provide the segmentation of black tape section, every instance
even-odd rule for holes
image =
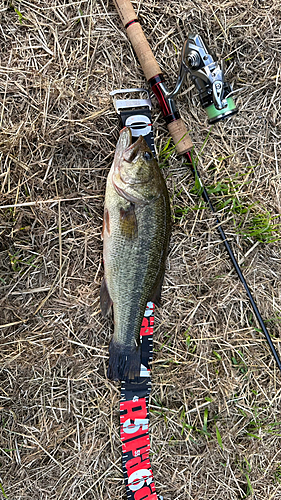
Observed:
[[[139,23],[139,21],[136,17],[136,19],[134,19],[130,21],[125,25],[125,29],[126,29],[133,24],[138,23]]]

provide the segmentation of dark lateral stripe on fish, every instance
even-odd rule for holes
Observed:
[[[114,380],[116,381],[121,380],[128,381],[133,379],[139,376],[140,372],[141,358],[141,348],[136,346],[132,348],[126,347],[128,346],[123,346],[116,342],[112,339],[109,346],[109,363],[108,367],[107,376],[110,380]]]

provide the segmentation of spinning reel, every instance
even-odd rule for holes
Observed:
[[[194,34],[189,34],[188,38],[185,42],[182,51],[180,68],[178,77],[175,88],[172,92],[168,91],[164,80],[156,82],[151,82],[152,87],[156,86],[159,88],[152,90],[157,94],[158,89],[158,101],[160,94],[170,112],[166,114],[167,122],[171,116],[172,120],[176,114],[176,108],[174,99],[180,90],[187,74],[189,74],[193,82],[199,93],[199,98],[202,106],[205,110],[207,114],[209,123],[212,124],[229,117],[233,115],[238,111],[233,100],[230,96],[232,89],[229,83],[225,82],[223,70],[217,61],[215,61],[208,48],[200,35]]]

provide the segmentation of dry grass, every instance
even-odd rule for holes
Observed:
[[[101,317],[99,306],[99,288],[103,273],[101,232],[105,179],[113,157],[119,126],[108,94],[112,89],[146,85],[144,78],[111,1],[49,1],[45,4],[36,0],[10,1],[0,4],[0,72],[1,238],[0,242],[1,334],[0,432],[2,497],[11,500],[125,499],[121,468],[119,429],[119,385],[108,382],[105,376],[112,325]],[[280,377],[263,337],[258,331],[247,300],[216,233],[213,219],[193,190],[193,177],[175,154],[164,168],[176,215],[163,292],[163,308],[157,311],[151,404],[152,465],[158,492],[167,500],[281,499],[280,404],[281,394]],[[279,242],[264,244],[253,235],[245,239],[239,232],[248,230],[256,213],[280,217],[281,82],[280,65],[281,16],[279,0],[170,1],[134,2],[156,57],[172,85],[175,81],[181,44],[189,31],[199,31],[218,55],[225,58],[229,81],[233,82],[240,115],[213,128],[200,160],[206,185],[225,184],[230,187],[214,195],[220,202],[231,199],[232,210],[222,209],[224,226],[276,345],[280,352],[281,263]],[[189,81],[178,101],[198,153],[210,129]],[[155,134],[158,151],[166,142],[169,135],[154,101]],[[233,210],[234,198],[240,204],[241,210]]]

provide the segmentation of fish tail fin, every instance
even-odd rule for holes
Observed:
[[[127,381],[132,380],[140,375],[141,358],[141,346],[128,347],[124,347],[116,342],[112,338],[109,348],[109,363],[108,367],[107,376],[110,380],[121,381]]]

